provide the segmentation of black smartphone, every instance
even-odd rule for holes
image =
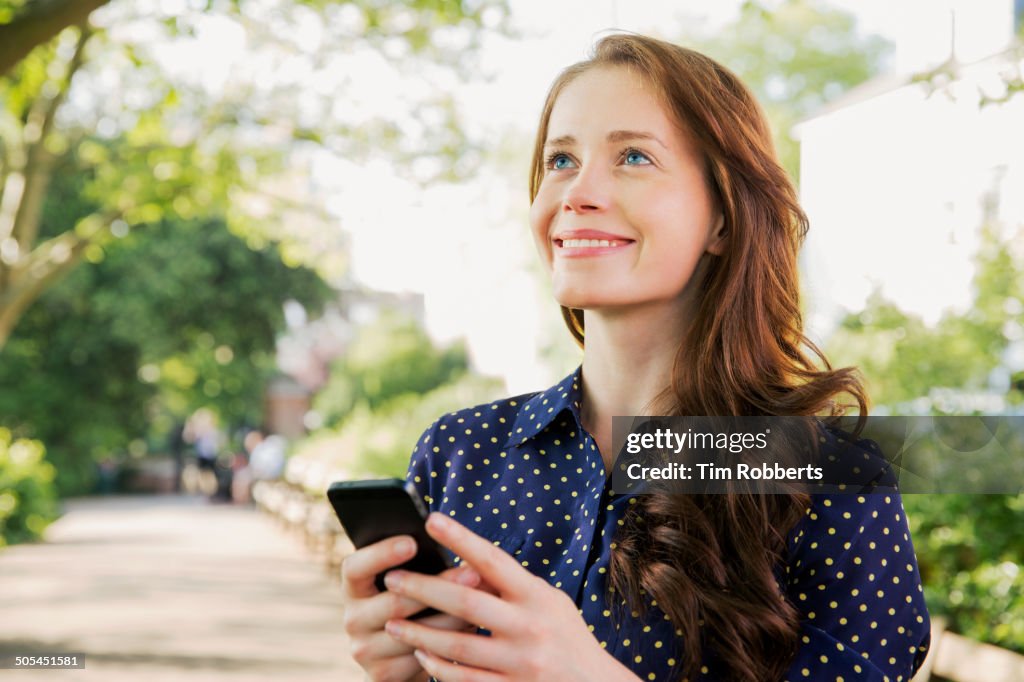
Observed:
[[[417,553],[412,559],[394,568],[435,575],[453,566],[448,556],[426,531],[425,525],[428,509],[412,484],[397,478],[391,479],[343,481],[332,483],[327,492],[328,498],[346,533],[356,547],[360,548],[395,535],[411,535],[416,541]],[[383,572],[374,579],[378,590],[385,591]],[[428,611],[422,611],[419,616],[429,615]],[[437,613],[431,608],[429,613]]]

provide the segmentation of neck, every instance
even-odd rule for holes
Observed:
[[[686,325],[686,316],[680,313],[678,306],[652,306],[632,306],[627,309],[585,311],[586,342],[582,372],[583,379],[581,413],[584,427],[596,440],[608,470],[612,456],[611,435],[612,417],[650,414],[652,401],[670,385],[673,365]]]

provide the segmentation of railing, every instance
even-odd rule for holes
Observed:
[[[354,551],[354,547],[345,534],[326,498],[310,495],[298,486],[280,480],[276,481],[260,481],[253,485],[252,496],[257,506],[273,518],[289,533],[301,538],[310,552],[316,556],[327,574],[336,580],[340,580],[340,565],[345,556]]]
[[[946,620],[940,617],[933,617],[931,649],[924,664],[912,682],[926,682],[937,679],[946,679],[955,682],[1024,682],[1024,655],[1019,654],[993,645],[976,641],[946,630]]]

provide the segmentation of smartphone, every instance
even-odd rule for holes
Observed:
[[[412,484],[397,478],[392,479],[343,481],[332,483],[328,490],[328,498],[346,533],[356,547],[360,548],[395,535],[411,535],[416,541],[417,553],[412,559],[394,568],[435,575],[453,566],[447,555],[426,531],[425,525],[428,509]],[[375,583],[379,591],[386,591],[382,573],[376,576]],[[432,609],[419,613],[418,618],[436,612]]]

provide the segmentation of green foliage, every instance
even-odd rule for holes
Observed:
[[[1020,529],[1024,527],[1024,495],[950,495],[922,494],[904,496],[904,504],[912,527],[914,542],[925,587],[926,600],[932,613],[946,616],[952,629],[972,638],[1024,653],[1024,545],[1020,541]]]
[[[469,373],[466,351],[462,343],[438,349],[414,320],[396,313],[386,313],[373,323],[362,328],[343,358],[333,365],[328,383],[315,400],[314,407],[325,419],[327,426],[296,445],[289,463],[289,476],[298,479],[313,493],[322,494],[330,481],[344,478],[404,476],[412,450],[424,429],[443,413],[495,399],[503,389],[502,382]]]
[[[974,301],[965,315],[946,314],[931,328],[917,317],[907,314],[877,294],[870,298],[862,311],[847,315],[829,341],[828,354],[835,364],[858,366],[865,375],[873,401],[897,413],[908,408],[911,401],[929,397],[936,388],[981,389],[986,387],[993,372],[1002,368],[1009,341],[1006,329],[1022,329],[1024,299],[1024,256],[1014,256],[1013,240],[1001,240],[993,227],[983,230],[982,248],[976,257],[977,270],[974,282]],[[1011,404],[1024,398],[1019,388],[1011,386],[1006,397]]]
[[[503,388],[501,381],[472,375],[465,375],[455,382],[438,388],[423,395],[407,394],[398,397],[390,402],[371,420],[360,425],[356,422],[350,427],[361,442],[365,442],[370,446],[359,456],[366,471],[375,475],[404,477],[412,450],[426,427],[443,414],[498,398]]]
[[[315,310],[327,300],[331,291],[312,270],[286,267],[274,246],[254,251],[216,219],[162,222],[109,243],[96,266],[76,269],[29,310],[0,355],[0,424],[47,442],[48,456],[57,466],[57,485],[63,494],[91,490],[97,460],[126,451],[131,443],[160,442],[175,422],[201,406],[209,407],[230,424],[261,422],[263,386],[273,371],[276,334],[284,328],[282,304],[291,298]],[[44,230],[91,209],[81,194],[82,176],[61,176],[53,186],[43,217]]]
[[[105,28],[69,26],[80,21],[61,9],[76,3],[34,3],[30,9],[55,29],[68,25],[53,41],[21,28],[23,2],[0,0],[0,17],[8,60],[0,77],[0,194],[11,180],[0,232],[13,236],[0,260],[0,348],[24,312],[44,290],[84,259],[94,263],[104,258],[104,248],[126,231],[163,222],[182,223],[217,216],[257,250],[276,243],[286,264],[311,266],[340,276],[339,247],[325,237],[325,212],[304,172],[315,152],[330,152],[350,160],[382,156],[396,162],[396,171],[424,180],[467,176],[481,157],[472,151],[447,88],[433,88],[396,115],[346,106],[354,78],[345,75],[374,58],[394,75],[422,76],[424,82],[473,73],[472,56],[484,28],[500,31],[508,9],[503,1],[417,0],[395,4],[376,0],[278,0],[260,4],[222,0],[142,13],[130,3],[112,3],[104,9]],[[195,40],[215,30],[243,37],[244,49],[228,82],[215,86],[194,69],[177,70],[172,54],[196,50]],[[80,175],[82,196],[91,202],[93,211],[50,223],[51,244],[36,230],[37,200],[52,175]]]
[[[2,0],[0,3],[0,24],[9,23],[20,11],[26,3],[26,0]]]
[[[326,425],[337,426],[358,406],[362,405],[372,412],[398,397],[407,394],[421,394],[452,381],[465,372],[468,364],[466,349],[462,342],[444,349],[434,348],[424,330],[413,320],[393,314],[386,314],[373,324],[362,329],[348,350],[332,367],[330,379],[315,399],[314,407],[322,416]]]
[[[54,467],[44,460],[45,447],[38,441],[12,438],[10,430],[0,427],[0,546],[33,540],[40,537],[48,524],[58,516],[53,482]]]
[[[932,328],[875,294],[861,313],[847,316],[827,346],[833,364],[858,366],[865,376],[873,401],[892,413],[941,412],[935,389],[953,389],[952,394],[965,391],[994,391],[990,384],[992,375],[1010,375],[1013,368],[1004,366],[1010,341],[1008,330],[1024,330],[1024,254],[1015,249],[1013,239],[1001,240],[992,228],[983,231],[983,245],[977,257],[973,304],[965,315],[947,314]],[[1024,523],[1024,495],[917,494],[903,497],[932,614],[947,616],[951,629],[975,639],[1024,652],[1024,544],[1019,540]],[[1007,407],[1022,402],[1024,384],[1012,383],[1004,388]]]
[[[736,73],[754,91],[765,110],[774,131],[776,146],[783,165],[794,179],[799,178],[799,146],[790,133],[793,126],[850,88],[867,80],[877,72],[882,59],[891,46],[877,36],[863,37],[856,32],[856,21],[852,15],[811,0],[786,0],[770,9],[755,1],[749,0],[741,6],[739,16],[713,36],[694,36],[687,41],[721,62]]]
[[[344,479],[405,476],[412,451],[425,429],[442,414],[496,399],[503,389],[501,381],[464,373],[457,380],[423,393],[406,392],[396,396],[376,410],[371,410],[364,404],[355,409],[338,429],[323,429],[297,444],[289,463],[289,471],[298,471],[299,480],[311,493],[323,495],[330,481]]]

